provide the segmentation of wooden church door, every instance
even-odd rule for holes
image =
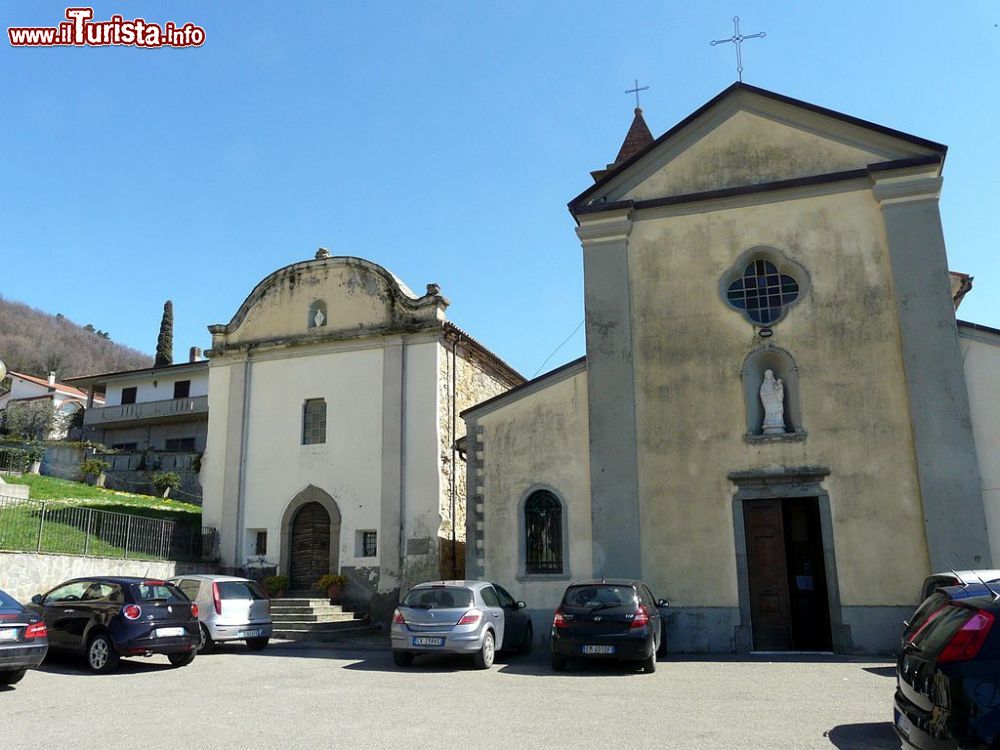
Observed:
[[[754,649],[759,651],[786,650],[792,648],[792,634],[781,500],[749,500],[744,503],[744,517],[746,537],[751,617]]]
[[[326,509],[319,502],[310,502],[301,507],[296,514],[292,524],[291,535],[290,576],[292,589],[305,591],[310,590],[315,582],[322,576],[331,572],[330,561],[331,519]]]

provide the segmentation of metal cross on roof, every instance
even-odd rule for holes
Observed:
[[[709,46],[714,46],[724,43],[734,43],[736,49],[739,81],[742,82],[742,75],[743,69],[741,55],[741,45],[744,40],[755,38],[764,38],[767,32],[761,32],[753,34],[741,35],[739,28],[739,16],[733,17],[734,27],[734,34],[731,38],[711,41]]]
[[[638,87],[638,80],[634,78],[634,88],[630,90],[626,90],[625,94],[626,93],[635,93],[636,99],[636,108],[639,108],[639,91],[649,90],[650,86]]]

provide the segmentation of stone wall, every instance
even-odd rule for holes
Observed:
[[[460,415],[462,411],[509,390],[513,384],[497,375],[494,370],[478,353],[459,343],[457,355],[453,357],[453,340],[447,336],[442,343],[439,370],[439,408],[442,480],[441,485],[440,514],[442,521],[439,533],[442,543],[441,568],[456,576],[464,570],[464,551],[467,491],[466,484],[466,464],[452,448],[456,440],[465,436],[466,426]],[[455,567],[451,564],[452,510],[452,494],[453,490],[456,528]],[[453,361],[454,363],[455,392],[454,403],[452,396]],[[451,480],[454,472],[454,488]]]
[[[134,576],[158,578],[168,578],[181,573],[215,573],[217,567],[211,563],[194,562],[123,560],[123,559],[15,552],[0,552],[0,588],[21,602],[28,602],[34,594],[45,593],[64,581],[79,577],[94,576]]]
[[[47,446],[42,461],[41,474],[71,481],[81,481],[82,477],[80,470],[80,466],[87,457],[88,453],[87,448],[72,446]]]

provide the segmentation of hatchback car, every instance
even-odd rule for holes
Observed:
[[[923,750],[951,748],[995,748],[1000,746],[1000,626],[994,625],[1000,614],[1000,594],[991,594],[956,600],[942,595],[937,601],[944,604],[923,617],[923,621],[913,633],[897,659],[897,689],[895,694],[894,727],[905,746]]]
[[[635,580],[596,580],[574,583],[568,587],[554,616],[551,632],[551,663],[554,670],[564,671],[570,659],[618,659],[640,662],[645,672],[655,672],[657,655],[665,650],[660,609],[668,606],[665,600],[656,600],[646,584]]]
[[[185,666],[193,661],[199,641],[198,608],[176,586],[160,580],[125,577],[95,577],[69,580],[43,595],[34,595],[28,608],[42,617],[47,629],[50,649],[85,654],[88,667],[96,673],[108,673],[115,669],[121,657],[165,654],[173,666]]]
[[[269,599],[258,583],[247,579],[220,575],[183,575],[169,580],[198,605],[201,638],[199,650],[208,653],[218,642],[244,640],[250,650],[262,650],[268,645],[273,629]]]
[[[11,685],[20,681],[28,669],[38,668],[48,651],[48,641],[45,623],[38,616],[24,608],[21,604],[0,589],[0,685]]]
[[[905,648],[930,617],[951,602],[983,596],[991,596],[994,590],[999,590],[995,585],[992,591],[987,583],[973,583],[962,585],[953,585],[931,589],[930,595],[921,603],[908,620],[904,621],[904,629],[901,641],[901,648]]]
[[[530,652],[533,639],[533,629],[523,601],[517,601],[502,587],[490,581],[442,581],[419,584],[409,590],[394,613],[391,629],[391,638],[394,661],[399,666],[409,666],[417,655],[431,653],[471,654],[477,668],[488,669],[493,663],[498,650],[516,650],[522,653]]]

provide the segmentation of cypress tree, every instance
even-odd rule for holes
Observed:
[[[157,367],[171,365],[173,362],[172,354],[173,346],[173,312],[172,301],[168,300],[164,304],[163,313],[157,342],[154,366]]]

